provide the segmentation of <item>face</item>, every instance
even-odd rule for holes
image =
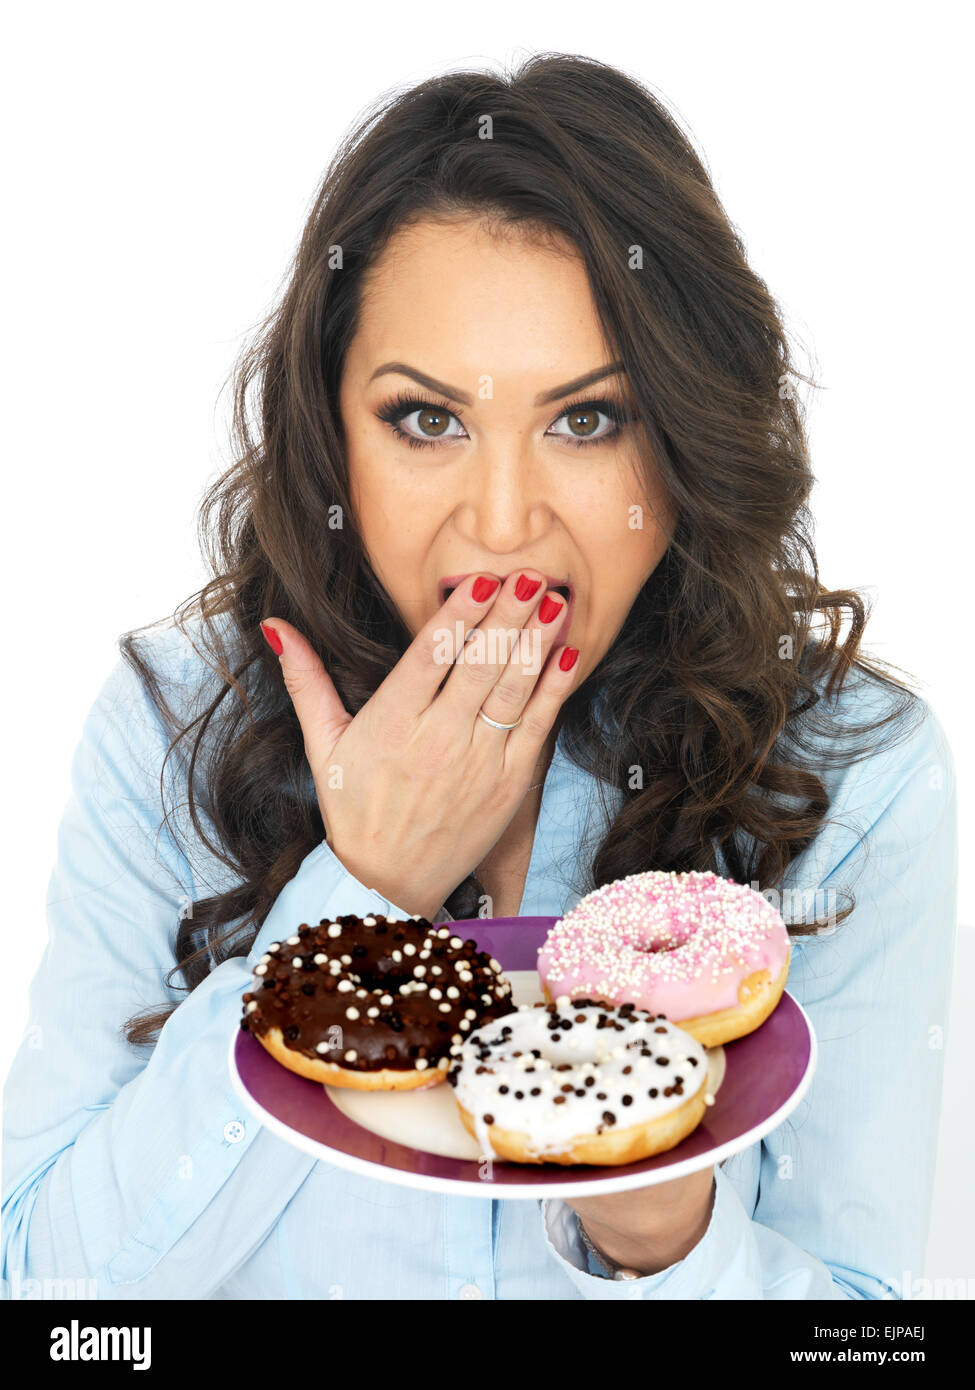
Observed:
[[[421,221],[397,231],[365,280],[358,330],[346,357],[339,395],[356,517],[372,567],[413,635],[436,614],[448,585],[477,570],[505,577],[526,567],[541,572],[551,586],[568,585],[570,605],[556,641],[578,647],[578,685],[609,649],[639,591],[667,548],[675,521],[655,480],[648,490],[640,460],[648,457],[623,379],[602,373],[615,360],[603,339],[584,266],[571,245],[544,245],[518,231],[497,235],[476,219]]]

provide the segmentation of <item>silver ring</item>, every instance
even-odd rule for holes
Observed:
[[[512,724],[504,724],[492,719],[479,709],[478,714],[483,720],[494,728],[504,731],[508,731],[518,726],[521,721],[521,717]]]

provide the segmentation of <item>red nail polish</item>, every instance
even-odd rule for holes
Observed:
[[[475,602],[484,602],[493,594],[498,587],[500,582],[498,579],[492,579],[481,576],[477,579],[472,587],[472,597]]]
[[[531,579],[522,573],[517,582],[515,588],[515,595],[518,600],[522,601],[526,601],[532,598],[535,594],[540,586],[542,581],[537,579]]]
[[[276,655],[280,656],[283,651],[283,645],[279,635],[276,630],[261,623],[261,630],[268,643]]]
[[[546,594],[538,610],[538,614],[539,620],[543,623],[548,623],[554,620],[557,615],[563,611],[564,605],[561,601],[553,598],[551,594]]]
[[[566,647],[563,651],[559,659],[559,668],[564,671],[568,671],[574,666],[579,654],[579,650],[571,647]]]

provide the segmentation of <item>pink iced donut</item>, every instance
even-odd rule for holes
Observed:
[[[759,892],[710,873],[652,871],[628,876],[590,892],[551,929],[538,955],[538,972],[548,998],[594,998],[618,1006],[624,1002],[668,1018],[709,1048],[754,1031],[779,1002],[788,975],[790,941],[782,916]]]

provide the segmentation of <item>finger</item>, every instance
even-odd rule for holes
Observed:
[[[434,616],[418,632],[408,648],[372,697],[391,725],[415,720],[430,707],[459,653],[463,650],[467,633],[485,618],[491,610],[500,588],[499,576],[483,573],[468,575],[457,587]],[[472,595],[481,580],[478,600]]]
[[[565,700],[579,682],[579,649],[569,646],[553,648],[521,716],[521,721],[516,729],[505,735],[505,770],[513,777],[530,777],[544,743]],[[488,733],[490,727],[478,721]]]
[[[539,679],[549,653],[555,643],[565,615],[566,601],[557,591],[549,591],[531,615],[511,653],[510,659],[487,694],[480,708],[485,715],[501,723],[510,724],[522,716],[528,700]],[[479,721],[481,728],[487,728],[483,721]]]
[[[437,710],[465,721],[469,729],[478,712],[492,695],[497,682],[507,668],[513,655],[520,647],[525,625],[537,609],[545,594],[545,577],[539,571],[525,570],[511,574],[502,587],[488,616],[478,628],[473,640],[465,646],[462,659],[457,661],[437,701]]]
[[[303,733],[306,753],[311,761],[319,751],[326,752],[333,746],[340,733],[351,721],[352,717],[346,710],[320,658],[306,638],[292,625],[281,619],[273,618],[262,621],[261,627],[268,642],[279,658],[285,686],[291,698]]]

